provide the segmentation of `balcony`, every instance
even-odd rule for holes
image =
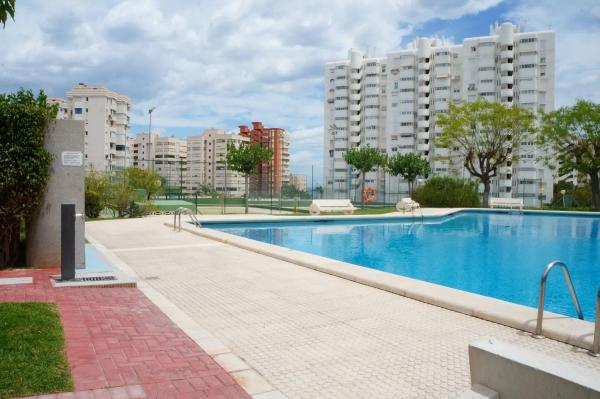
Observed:
[[[514,66],[513,63],[501,63],[500,67],[500,71],[503,72],[513,71],[514,70]]]
[[[420,128],[428,128],[430,125],[430,121],[426,120],[422,120],[417,122],[417,127]]]
[[[417,115],[420,116],[429,116],[430,114],[430,110],[427,108],[419,108],[417,111]]]
[[[514,77],[512,76],[502,76],[501,79],[501,84],[513,84],[514,82]]]
[[[361,88],[361,87],[360,83],[353,83],[349,85],[350,90],[360,90]]]
[[[359,125],[351,125],[349,126],[349,130],[350,132],[359,133],[361,128],[359,123]]]
[[[430,139],[430,133],[428,132],[421,132],[417,133],[417,139],[422,140],[426,140]]]
[[[422,85],[418,86],[418,92],[421,93],[429,93],[430,91],[430,86],[428,85]]]
[[[512,97],[514,96],[514,92],[513,89],[501,89],[501,97]]]
[[[353,101],[360,101],[361,97],[360,94],[350,94],[349,97],[350,100]]]
[[[420,151],[429,151],[430,147],[430,145],[429,144],[419,143],[421,144],[417,144],[417,150]]]
[[[361,79],[361,74],[359,73],[351,73],[350,78],[354,80],[358,80]]]
[[[357,112],[361,110],[361,106],[358,104],[350,104],[349,106],[349,110],[352,111]]]
[[[512,167],[510,166],[503,166],[498,169],[498,173],[506,175],[507,174],[512,174]]]
[[[421,81],[430,81],[430,75],[428,74],[419,74],[418,76],[418,80]]]
[[[514,51],[512,50],[502,50],[500,54],[501,59],[505,59],[512,58],[510,59],[514,58]]]
[[[450,77],[450,67],[440,67],[435,69],[435,76],[439,78],[446,78]]]
[[[352,143],[360,143],[360,135],[352,135],[351,137],[350,135],[349,142]]]
[[[418,65],[418,69],[421,70],[425,70],[430,69],[430,62],[419,62]]]
[[[499,182],[499,186],[504,187],[512,187],[512,179],[500,179]]]
[[[430,102],[430,98],[428,97],[419,97],[417,101],[418,103],[418,104],[422,105],[429,104]]]

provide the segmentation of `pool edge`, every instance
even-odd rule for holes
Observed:
[[[400,295],[416,300],[523,331],[533,333],[535,329],[537,310],[530,307],[440,285],[389,273],[328,258],[233,235],[217,230],[187,226],[182,226],[182,230],[200,236],[301,266]],[[585,349],[591,349],[594,329],[593,323],[549,312],[544,312],[544,325],[543,332],[546,337]],[[173,223],[164,222],[165,226],[173,228]]]

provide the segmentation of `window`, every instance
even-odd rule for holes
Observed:
[[[491,79],[483,79],[485,80],[480,80],[480,83],[485,84],[489,83],[493,83],[495,81]]]
[[[396,81],[395,83],[394,81],[394,89],[398,89],[399,85],[400,84]]]
[[[495,46],[495,42],[481,42],[477,45],[479,45],[479,47],[488,47]]]
[[[402,66],[402,69],[405,70],[409,70],[413,69],[413,66],[411,65],[405,65],[407,66]]]
[[[450,65],[450,63],[439,63],[435,64],[435,67],[449,67]]]
[[[348,86],[336,86],[335,89],[343,90],[344,89],[348,89]]]
[[[348,100],[348,97],[346,96],[342,96],[338,97],[335,97],[335,100]]]
[[[484,97],[489,96],[495,96],[495,93],[493,92],[480,92],[479,95],[480,96]]]
[[[402,81],[413,81],[414,79],[414,77],[403,77],[399,79]]]
[[[414,92],[414,88],[407,88],[405,89],[401,89],[400,92]]]
[[[495,67],[491,66],[489,67],[479,67],[478,71],[495,71]]]
[[[435,91],[445,91],[450,89],[450,87],[448,86],[438,86],[440,87],[435,87]]]
[[[368,64],[367,62],[367,67],[372,67],[377,66],[377,63],[373,62],[369,62]]]
[[[414,123],[412,122],[404,122],[400,123],[400,126],[414,126]]]
[[[534,37],[530,38],[526,38],[520,39],[520,43],[532,43],[537,41],[538,40]]]
[[[82,114],[82,108],[76,108],[74,109],[75,113],[76,114]]]
[[[523,64],[519,65],[519,68],[522,69],[526,69],[535,68],[536,65],[534,64]]]

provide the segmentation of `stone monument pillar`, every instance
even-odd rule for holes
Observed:
[[[53,155],[53,160],[50,166],[50,177],[38,213],[28,227],[27,236],[27,265],[31,267],[59,267],[61,263],[61,204],[66,203],[75,204],[76,213],[84,216],[84,182],[85,176],[84,161],[84,122],[72,120],[54,120],[49,122],[45,132],[45,147]],[[83,217],[76,217],[75,222],[75,263],[77,269],[85,268],[85,226]]]

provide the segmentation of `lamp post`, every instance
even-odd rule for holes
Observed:
[[[154,106],[148,110],[149,118],[149,123],[148,136],[149,140],[148,145],[148,160],[147,169],[149,169],[150,163],[150,153],[152,144],[151,127],[152,115],[153,111],[157,108]],[[154,164],[153,167],[154,169]]]

